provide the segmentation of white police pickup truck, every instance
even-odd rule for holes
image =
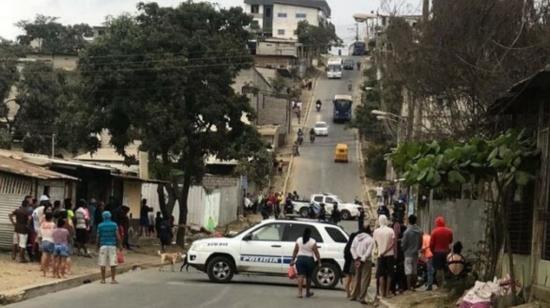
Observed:
[[[359,216],[360,212],[359,209],[363,206],[352,203],[346,203],[342,201],[337,195],[326,193],[322,193],[318,194],[312,194],[309,201],[293,201],[294,211],[304,218],[309,216],[309,209],[310,205],[314,204],[318,206],[322,203],[325,204],[325,208],[328,216],[332,213],[332,210],[335,203],[338,203],[338,207],[342,220],[347,220],[354,219]]]
[[[229,282],[235,274],[252,274],[286,276],[296,241],[302,235],[304,230],[309,227],[312,231],[312,237],[317,241],[322,263],[322,265],[316,267],[313,277],[314,284],[320,288],[334,288],[340,280],[344,263],[344,250],[348,237],[344,230],[338,226],[326,223],[304,220],[279,220],[269,219],[242,231],[233,237],[203,239],[194,241],[187,254],[187,263],[191,266],[206,273],[211,281],[220,283]]]

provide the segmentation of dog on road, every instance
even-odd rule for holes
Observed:
[[[184,254],[180,252],[176,252],[172,253],[158,251],[158,255],[160,256],[161,266],[159,267],[159,271],[163,271],[165,266],[165,265],[170,264],[171,268],[172,273],[173,272],[175,271],[174,266],[175,264],[179,262],[183,262],[185,258]]]

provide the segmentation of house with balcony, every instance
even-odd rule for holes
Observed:
[[[255,29],[260,29],[260,33],[265,37],[270,37],[297,40],[296,32],[299,22],[306,21],[311,25],[318,26],[330,18],[331,10],[328,4],[325,0],[244,0],[245,11],[253,17],[253,21]]]

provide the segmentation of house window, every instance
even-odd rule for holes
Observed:
[[[264,10],[264,16],[267,18],[271,18],[272,12],[270,7],[265,7]]]
[[[279,29],[278,31],[278,35],[285,35],[285,30],[283,29]]]
[[[531,251],[532,229],[533,222],[534,188],[534,184],[530,184],[519,191],[509,203],[509,220],[508,218],[510,237],[511,249],[514,254],[530,255]]]
[[[258,14],[259,12],[259,5],[251,5],[251,13],[254,14]]]
[[[305,19],[307,16],[307,14],[303,13],[296,13],[296,18],[299,19]]]
[[[276,15],[280,18],[287,18],[287,13],[281,13],[281,12]]]

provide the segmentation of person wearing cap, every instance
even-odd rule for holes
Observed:
[[[111,283],[114,284],[118,283],[116,279],[117,253],[116,249],[121,243],[121,239],[118,232],[117,233],[118,228],[117,224],[111,220],[112,216],[109,210],[102,213],[103,222],[99,224],[97,232],[99,252],[98,263],[101,270],[101,282],[103,285],[106,281],[106,266],[109,266],[111,271]]]

